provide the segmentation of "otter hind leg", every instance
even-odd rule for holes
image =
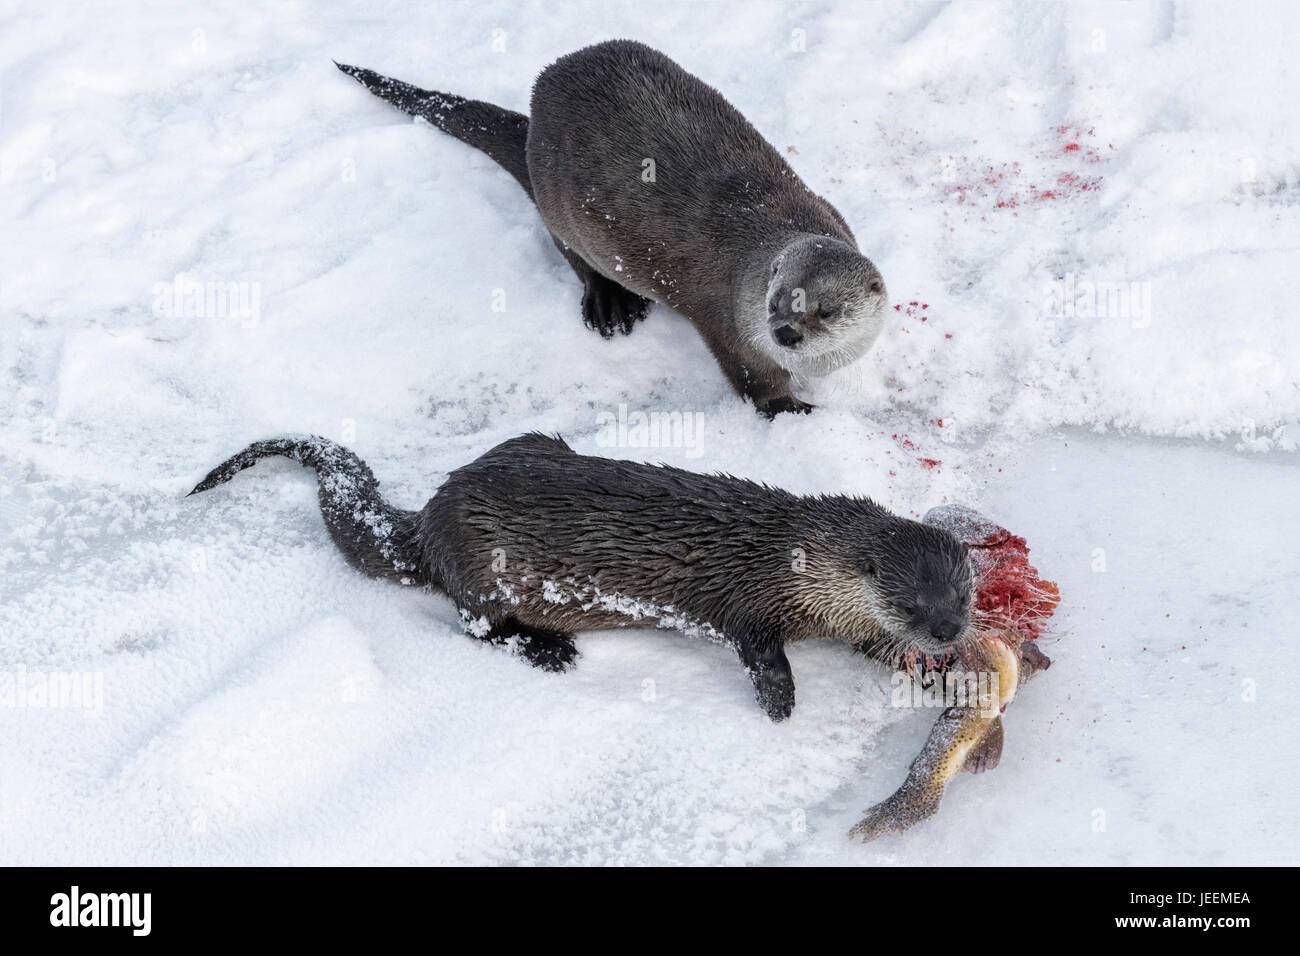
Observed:
[[[615,333],[630,334],[637,321],[645,318],[650,304],[649,300],[623,287],[602,275],[557,238],[553,240],[584,285],[582,308],[584,324],[598,332],[605,338],[612,338]]]
[[[612,338],[616,331],[625,335],[630,334],[636,322],[644,318],[650,304],[648,300],[624,288],[592,271],[590,279],[586,280],[582,306],[584,323],[605,338]]]
[[[516,639],[519,652],[534,667],[556,672],[562,672],[572,668],[578,655],[572,634],[556,630],[534,627],[511,617],[492,627],[483,639],[496,643],[504,643],[512,638]]]

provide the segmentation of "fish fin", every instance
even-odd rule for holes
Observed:
[[[1003,746],[1004,734],[1002,718],[999,716],[993,720],[984,735],[967,754],[962,768],[962,772],[979,773],[995,769],[1000,760]]]

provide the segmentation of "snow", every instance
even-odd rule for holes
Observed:
[[[1297,573],[1300,338],[1290,287],[1300,235],[1300,79],[1290,66],[1300,10],[1280,2],[1247,18],[1196,4],[1001,5],[572,3],[561,6],[378,3],[361,19],[339,7],[222,4],[188,12],[149,2],[92,21],[72,6],[4,10],[0,50],[0,683],[88,674],[88,706],[0,706],[0,860],[39,864],[188,863],[1292,863],[1300,825],[1289,693],[1295,667],[1283,650]],[[725,471],[803,492],[864,493],[911,517],[945,501],[972,505],[1030,542],[1032,562],[1061,588],[1062,604],[1043,646],[1055,661],[1010,706],[1003,762],[993,773],[958,777],[933,820],[863,847],[846,830],[901,782],[934,717],[889,706],[889,675],[829,640],[790,647],[799,703],[787,723],[767,721],[730,649],[667,631],[580,634],[578,669],[556,676],[467,637],[444,597],[360,578],[335,551],[321,522],[311,477],[290,462],[267,462],[200,498],[182,497],[206,471],[252,440],[289,433],[322,433],[357,450],[397,506],[418,507],[452,469],[506,438],[532,429],[560,433],[580,451]],[[394,112],[334,69],[331,58],[526,111],[530,79],[557,55],[617,35],[656,45],[724,92],[847,219],[899,304],[872,354],[820,386],[817,412],[765,422],[733,395],[688,322],[658,306],[630,337],[604,342],[580,323],[578,286],[516,183],[484,156]],[[688,448],[609,444],[622,405],[697,422]]]

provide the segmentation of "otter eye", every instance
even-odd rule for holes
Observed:
[[[916,606],[908,606],[903,609],[905,614],[909,617],[915,617],[917,612]]]
[[[871,577],[875,577],[877,572],[875,566],[869,563],[865,567],[864,571],[866,575]]]
[[[835,318],[839,311],[838,308],[832,307],[819,307],[818,311],[818,315],[820,319],[829,320]]]

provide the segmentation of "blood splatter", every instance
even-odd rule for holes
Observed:
[[[1070,199],[1099,189],[1103,176],[1088,175],[1078,164],[1096,165],[1103,161],[1105,155],[1091,142],[1096,130],[1065,123],[1056,127],[1048,143],[1038,150],[1030,164],[1047,182],[1030,180],[1032,175],[1019,161],[992,163],[964,155],[946,157],[942,179],[932,184],[944,197],[964,206],[986,205],[996,209],[1017,210],[1024,207]],[[1073,168],[1060,169],[1061,163]],[[1054,175],[1050,171],[1053,166],[1058,167]]]
[[[1017,628],[1026,639],[1034,640],[1039,637],[1060,601],[1059,588],[1055,583],[1041,579],[1036,568],[1029,564],[1027,543],[1024,538],[1012,534],[1005,529],[999,528],[971,547],[978,571],[978,586],[975,606],[977,611],[1000,618],[1007,625]]]

